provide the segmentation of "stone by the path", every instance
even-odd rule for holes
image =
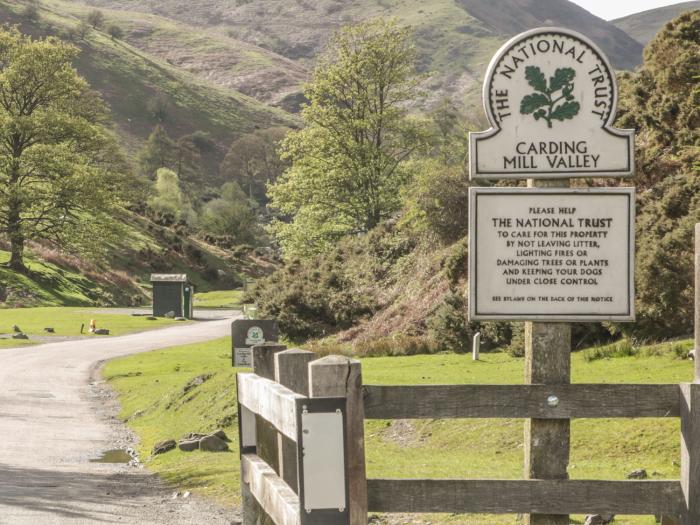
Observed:
[[[55,333],[55,329],[52,327],[46,327],[45,329],[44,327],[44,332],[49,333]]]
[[[12,339],[21,340],[28,340],[29,338],[27,335],[21,332],[20,332],[12,335]]]
[[[187,452],[192,451],[199,449],[199,439],[193,440],[180,440],[178,444],[178,448],[183,451]]]
[[[212,435],[217,437],[222,440],[226,442],[230,442],[231,441],[226,434],[222,429],[217,429],[216,431],[212,433]]]
[[[171,439],[167,440],[161,441],[155,444],[152,451],[152,455],[156,455],[164,453],[176,448],[177,444],[175,440]]]
[[[608,525],[614,520],[615,516],[614,514],[605,514],[603,515],[597,514],[593,515],[587,515],[585,520],[584,525]]]
[[[214,452],[218,452],[227,451],[229,448],[226,442],[214,435],[209,435],[200,439],[199,444],[199,448],[201,451]]]
[[[199,440],[207,435],[208,434],[194,433],[188,433],[181,438],[181,441],[190,440]]]
[[[195,377],[188,382],[183,388],[183,393],[186,393],[195,388],[201,385],[212,377],[214,375],[211,373],[206,373]]]
[[[19,327],[18,325],[13,325],[12,330],[16,333],[21,333],[22,331]]]
[[[109,329],[99,328],[94,330],[94,334],[99,335],[109,335],[110,333]]]
[[[226,441],[230,441],[223,430],[218,430],[212,434],[188,433],[181,438],[178,443],[178,447],[183,451],[192,451],[198,449],[207,452],[220,452],[230,450]]]
[[[646,470],[644,469],[638,469],[631,472],[627,475],[627,479],[646,479],[648,478],[648,474]]]
[[[167,318],[174,319],[175,317],[175,312],[173,311],[169,311],[163,316]]]

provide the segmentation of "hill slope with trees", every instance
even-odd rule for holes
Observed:
[[[108,33],[107,28],[121,23],[106,17],[96,29],[86,23],[87,9],[77,10],[64,2],[36,3],[33,17],[28,15],[25,5],[12,2],[0,2],[0,20],[6,23],[17,24],[22,32],[37,37],[54,35],[72,43],[82,50],[73,63],[78,71],[103,98],[110,108],[116,131],[127,151],[136,153],[157,125],[161,125],[172,137],[177,138],[201,131],[207,132],[214,146],[205,158],[206,164],[205,175],[214,175],[231,142],[243,134],[272,126],[293,124],[295,120],[284,111],[268,106],[231,88],[225,88],[149,54]]]
[[[683,2],[641,12],[610,21],[615,25],[640,43],[644,45],[648,44],[662,27],[665,24],[684,12],[700,9],[700,1],[693,1]]]

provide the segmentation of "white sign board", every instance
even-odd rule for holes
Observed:
[[[484,107],[492,128],[484,132],[470,134],[470,175],[472,179],[598,177],[603,176],[630,177],[634,170],[634,131],[614,129],[612,125],[616,115],[617,89],[614,71],[603,53],[587,38],[573,31],[557,28],[539,28],[518,35],[505,44],[495,55],[488,68],[483,89]]]
[[[338,411],[325,413],[313,413],[303,412],[301,420],[302,425],[303,467],[304,476],[303,480],[304,504],[306,512],[322,509],[337,509],[342,512],[347,507],[346,500],[345,465],[343,414]]]
[[[635,192],[633,188],[572,189],[490,188],[474,188],[470,188],[469,310],[470,319],[476,321],[494,320],[567,321],[634,321],[634,222]]]

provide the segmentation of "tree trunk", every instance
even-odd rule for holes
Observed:
[[[27,268],[24,263],[23,256],[24,242],[24,238],[20,235],[18,236],[10,238],[11,244],[11,258],[9,262],[9,267],[14,270],[18,272],[25,273],[27,272]]]
[[[23,273],[27,272],[23,257],[25,238],[21,226],[21,218],[22,204],[17,194],[17,188],[19,177],[19,162],[16,155],[10,170],[10,196],[8,206],[8,214],[7,231],[11,246],[11,258],[9,263],[9,267],[14,270]]]

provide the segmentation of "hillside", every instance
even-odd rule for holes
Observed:
[[[645,46],[667,22],[673,19],[683,12],[687,11],[700,9],[700,1],[690,1],[641,12],[610,21],[616,26],[633,38]]]
[[[348,2],[333,0],[306,1],[302,0],[262,0],[254,2],[228,2],[221,0],[167,0],[156,2],[144,2],[137,0],[86,0],[89,4],[105,8],[147,12],[207,28],[206,34],[218,33],[267,49],[306,67],[311,65],[331,33],[343,25],[373,17],[395,17],[415,28],[420,70],[432,74],[426,86],[431,94],[428,103],[447,95],[461,103],[466,99],[476,105],[480,104],[479,87],[485,68],[493,53],[505,39],[522,30],[543,25],[560,25],[578,30],[590,36],[600,44],[619,69],[631,69],[640,63],[642,46],[613,25],[594,16],[567,0],[509,0],[505,10],[503,4],[484,0],[432,0],[428,2],[417,0],[363,0]]]
[[[298,109],[293,105],[301,89],[301,83],[307,78],[308,72],[302,65],[270,51],[231,37],[220,32],[206,31],[177,20],[138,12],[102,9],[108,24],[116,24],[123,32],[122,40],[144,52],[192,74],[208,83],[227,89],[233,89],[264,103],[289,109]],[[78,3],[55,0],[44,4],[59,12],[82,18],[93,8]]]
[[[129,152],[134,153],[141,148],[143,142],[160,121],[171,136],[176,137],[202,130],[208,132],[217,146],[206,160],[210,172],[215,170],[231,142],[243,133],[280,124],[287,125],[294,121],[286,112],[267,106],[231,88],[224,88],[136,48],[121,40],[112,38],[101,31],[91,30],[83,37],[75,35],[80,13],[73,3],[53,1],[38,4],[39,21],[30,21],[22,16],[22,6],[9,2],[0,2],[0,22],[18,25],[23,32],[35,36],[56,35],[73,41],[82,50],[74,66],[86,78],[92,87],[101,93],[111,110],[116,130]],[[155,101],[163,109],[162,116],[156,116],[151,108]]]
[[[116,305],[123,306],[149,304],[150,273],[187,273],[198,292],[241,287],[247,277],[258,276],[269,271],[270,263],[262,251],[244,247],[231,252],[209,244],[180,230],[161,226],[133,213],[123,212],[121,218],[121,235],[107,247],[108,253],[104,260],[94,261],[62,253],[44,244],[30,243],[27,256],[28,275],[19,274],[0,265],[0,306],[68,306]],[[9,255],[4,244],[0,241],[0,264],[8,261]]]

